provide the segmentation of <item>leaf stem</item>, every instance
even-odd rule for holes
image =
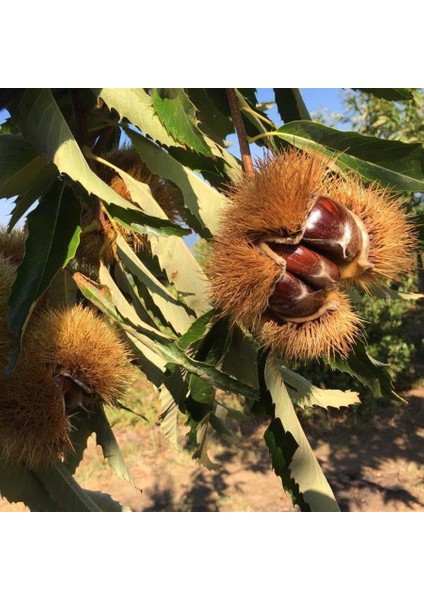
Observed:
[[[250,143],[254,143],[259,140],[267,137],[278,136],[280,132],[276,131],[268,131],[259,134],[251,138],[248,138],[249,142]]]
[[[229,102],[232,118],[235,128],[239,143],[243,166],[246,174],[252,177],[255,173],[251,156],[249,144],[236,95],[234,88],[227,88],[226,90]]]

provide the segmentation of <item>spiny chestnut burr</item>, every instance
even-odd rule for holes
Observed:
[[[34,468],[51,464],[73,450],[70,435],[74,423],[73,418],[78,410],[83,409],[89,412],[102,404],[113,405],[122,398],[130,383],[130,359],[128,351],[115,332],[91,309],[77,305],[38,313],[31,318],[23,339],[21,354],[14,370],[9,376],[5,372],[8,356],[13,346],[13,340],[7,328],[6,313],[8,296],[15,277],[16,267],[11,260],[0,258],[0,458],[14,464],[22,464]]]
[[[411,251],[414,245],[414,237],[400,205],[387,191],[375,185],[365,187],[357,176],[345,176],[339,179],[330,173],[328,160],[314,154],[291,150],[261,162],[253,176],[245,176],[230,192],[231,204],[223,216],[221,229],[215,240],[207,268],[211,281],[211,290],[215,305],[232,320],[251,330],[263,345],[283,352],[289,360],[309,359],[320,355],[331,356],[337,353],[346,356],[359,333],[360,319],[352,310],[341,286],[354,282],[366,288],[385,284],[387,280],[397,280],[412,267]]]

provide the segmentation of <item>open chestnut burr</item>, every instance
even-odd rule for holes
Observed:
[[[357,283],[366,289],[396,280],[411,269],[414,238],[401,206],[387,191],[375,185],[366,186],[355,176],[336,177],[330,173],[328,161],[317,155],[293,150],[271,157],[259,164],[254,176],[245,176],[230,192],[231,204],[223,216],[221,230],[215,239],[207,268],[211,281],[211,290],[214,303],[221,312],[252,332],[264,347],[281,351],[288,359],[301,360],[324,355],[329,357],[337,353],[346,356],[360,332],[360,319],[352,309],[343,288],[348,284]]]

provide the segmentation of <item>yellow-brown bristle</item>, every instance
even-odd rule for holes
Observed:
[[[249,242],[232,235],[216,235],[213,246],[213,254],[208,258],[207,270],[211,278],[210,286],[215,305],[219,307],[224,315],[230,316],[233,322],[240,322],[246,327],[254,327],[260,320],[263,312],[266,308],[271,294],[276,282],[281,275],[282,269],[272,260],[263,254]]]
[[[9,234],[6,227],[0,227],[0,256],[9,259],[13,264],[19,265],[24,255],[25,249],[25,241],[28,233],[22,229],[12,230]]]
[[[7,307],[11,289],[15,279],[17,266],[9,260],[0,256],[0,370],[5,368],[8,354],[11,349],[12,339],[12,335],[9,331],[7,324]]]
[[[365,187],[357,176],[346,176],[346,179],[334,179],[328,194],[332,199],[344,205],[357,215],[363,221],[370,240],[369,260],[373,265],[372,269],[354,279],[365,288],[369,288],[375,285],[383,285],[387,280],[400,281],[405,273],[410,272],[414,265],[413,252],[415,245],[413,226],[408,221],[401,201],[394,199],[389,190],[382,188],[375,184]]]
[[[65,412],[64,398],[61,390],[54,380],[52,369],[44,366],[36,361],[27,360],[23,355],[12,375],[6,376],[3,371],[4,364],[0,376],[0,454],[3,458],[13,464],[23,463],[30,468],[35,468],[48,465],[61,458],[71,447],[69,436],[69,430],[70,424]]]
[[[122,397],[130,384],[129,355],[125,345],[118,336],[93,310],[79,305],[47,311],[34,318],[29,325],[24,341],[28,355],[32,353],[34,359],[57,370],[62,370],[79,380],[95,395],[106,403],[113,404]]]
[[[269,318],[264,318],[258,330],[258,338],[266,348],[282,352],[287,359],[295,361],[302,361],[312,359],[321,356],[332,358],[336,355],[347,356],[354,342],[361,336],[359,328],[362,320],[352,311],[349,301],[345,295],[339,292],[333,292],[337,297],[338,307],[327,312],[317,319],[298,324],[290,322],[278,322]]]
[[[236,235],[247,235],[251,241],[255,241],[279,235],[282,228],[290,232],[296,232],[303,227],[312,201],[312,195],[322,193],[325,188],[325,182],[327,175],[328,161],[316,155],[309,155],[295,150],[278,155],[272,155],[267,159],[258,163],[258,168],[253,176],[246,175],[230,192],[232,204],[223,216],[223,234],[228,231]]]

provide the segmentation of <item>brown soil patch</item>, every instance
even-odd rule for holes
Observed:
[[[83,487],[106,492],[134,511],[221,511],[225,512],[246,511],[294,511],[289,496],[282,490],[280,481],[271,470],[268,453],[262,438],[265,426],[261,423],[244,431],[244,445],[242,449],[220,443],[212,444],[210,453],[213,460],[223,465],[216,471],[208,471],[193,461],[188,450],[177,450],[171,446],[157,426],[148,427],[140,422],[135,425],[117,426],[115,432],[133,479],[142,492],[120,478],[105,464],[100,450],[91,438],[82,463],[77,472],[77,479]],[[380,407],[371,419],[367,420],[347,410],[341,414],[337,411],[303,419],[305,430],[343,511],[424,511],[424,386],[411,391],[407,396],[408,405],[400,407]],[[0,500],[0,511],[26,510],[22,504],[11,505],[4,500]]]

